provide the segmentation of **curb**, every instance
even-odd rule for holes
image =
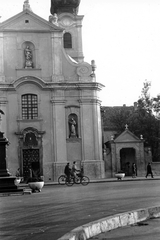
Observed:
[[[148,178],[146,179],[145,177],[129,178],[126,177],[122,180],[117,180],[117,178],[106,178],[102,179],[90,180],[90,184],[95,183],[106,183],[115,182],[119,182],[123,183],[121,182],[132,181],[145,181],[152,180],[152,181],[156,180],[160,180],[160,179],[159,175],[157,178],[157,176],[155,177],[152,179],[153,178]],[[54,181],[56,182],[46,182],[44,183],[44,187],[47,186],[57,185],[61,186],[58,182]],[[29,185],[25,183],[21,183],[20,182],[19,187],[26,187]],[[65,184],[61,185],[64,186],[65,186]]]
[[[154,206],[156,207],[152,207],[144,209],[140,209],[123,213],[119,214],[100,219],[81,226],[72,230],[72,231],[66,234],[57,240],[86,240],[101,233],[107,232],[114,229],[125,226],[134,224],[145,220],[148,219],[160,217],[160,206]]]

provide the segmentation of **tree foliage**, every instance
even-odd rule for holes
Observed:
[[[159,156],[160,150],[160,119],[156,118],[159,116],[160,110],[160,94],[156,97],[151,98],[149,93],[151,85],[151,83],[147,81],[145,81],[141,93],[141,95],[138,100],[136,105],[131,109],[124,107],[117,111],[116,110],[112,113],[110,117],[110,121],[113,122],[117,129],[119,133],[123,132],[125,124],[129,125],[129,130],[135,134],[136,136],[140,137],[140,135],[143,135],[145,142],[145,146],[151,147],[153,157],[153,161],[160,161],[160,154]]]

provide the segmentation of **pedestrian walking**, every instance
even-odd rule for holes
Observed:
[[[147,168],[146,179],[148,175],[152,175],[151,176],[153,179],[152,166],[151,168],[151,163],[148,163]]]

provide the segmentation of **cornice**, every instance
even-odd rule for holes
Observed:
[[[11,83],[0,83],[0,90],[16,90],[19,86],[27,84],[34,84],[40,87],[41,89],[46,90],[65,90],[63,91],[70,90],[97,90],[101,91],[104,86],[103,84],[95,82],[70,82],[66,81],[60,82],[46,82],[42,79],[37,77],[31,76],[25,76],[18,79],[17,79]]]

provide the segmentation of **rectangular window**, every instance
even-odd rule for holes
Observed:
[[[22,95],[22,119],[34,119],[38,118],[38,99],[37,95],[31,94],[25,94],[27,95]]]

